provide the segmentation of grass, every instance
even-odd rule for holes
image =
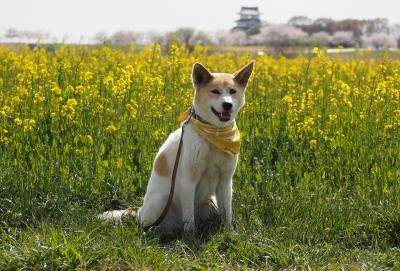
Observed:
[[[316,51],[314,56],[291,58],[256,57],[256,69],[247,91],[246,104],[237,121],[243,138],[240,161],[234,178],[233,221],[237,234],[226,232],[224,226],[217,223],[200,229],[194,237],[178,233],[166,236],[153,232],[145,233],[130,220],[118,227],[95,220],[96,215],[110,207],[111,199],[119,198],[138,208],[141,204],[151,169],[152,159],[169,132],[177,128],[176,117],[191,104],[190,68],[195,61],[200,61],[214,71],[233,72],[250,60],[252,56],[229,53],[209,53],[206,48],[197,47],[192,53],[178,46],[172,46],[167,54],[162,54],[159,46],[153,45],[141,51],[69,46],[61,46],[54,52],[46,52],[45,48],[11,50],[0,47],[0,270],[108,270],[233,269],[400,270],[400,166],[400,62],[384,53],[377,58],[360,55],[353,59],[330,58]]]
[[[175,236],[160,236],[155,233],[144,233],[130,221],[119,227],[101,224],[88,218],[88,213],[82,210],[84,218],[76,216],[67,216],[68,221],[47,223],[42,221],[34,227],[27,226],[19,230],[14,229],[2,233],[2,270],[27,269],[64,269],[68,270],[76,268],[89,269],[123,270],[128,269],[160,269],[164,270],[177,269],[245,269],[249,268],[256,269],[320,269],[325,268],[331,270],[345,269],[388,270],[399,268],[399,249],[392,244],[383,244],[380,239],[374,239],[375,245],[371,243],[370,237],[374,236],[383,238],[391,236],[395,239],[396,223],[386,220],[349,226],[343,224],[330,232],[338,230],[337,236],[327,239],[316,224],[321,222],[321,217],[313,219],[288,217],[279,225],[264,223],[252,223],[242,220],[234,220],[239,235],[233,235],[216,226],[202,231],[193,237]],[[384,222],[390,224],[385,228],[381,228]]]

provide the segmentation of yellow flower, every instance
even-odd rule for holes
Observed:
[[[75,93],[75,90],[73,86],[69,85],[67,86],[65,91],[68,93]]]
[[[313,51],[316,57],[320,58],[321,56],[321,52],[319,48],[318,47],[314,47]]]
[[[5,137],[1,137],[1,142],[6,145],[8,145],[10,142],[8,137],[4,136]]]
[[[78,103],[76,99],[72,98],[71,98],[67,100],[66,104],[69,108],[74,109],[75,109]]]
[[[34,103],[39,103],[44,101],[45,99],[45,97],[40,93],[35,93],[34,96]]]
[[[117,127],[112,123],[111,124],[107,126],[106,131],[110,133],[113,133],[117,131]]]
[[[72,98],[71,98],[67,100],[66,104],[62,106],[61,115],[63,116],[69,120],[73,120],[75,117],[75,110],[77,106],[78,103],[76,99]]]
[[[93,145],[93,139],[91,135],[87,135],[86,137],[89,145]]]
[[[308,126],[312,126],[314,123],[314,118],[312,117],[307,117],[305,121],[305,124]]]
[[[400,121],[400,109],[396,109],[398,110],[394,110],[395,118]]]
[[[287,95],[286,94],[283,98],[283,101],[289,104],[292,104],[293,100],[291,96]]]
[[[11,102],[13,106],[16,106],[20,104],[21,102],[21,100],[19,96],[14,96],[13,98],[12,96]]]
[[[384,126],[384,130],[385,132],[391,129],[393,129],[393,125],[391,124],[387,124]]]
[[[71,148],[69,144],[67,143],[64,147],[64,151],[65,153],[69,153],[69,152]]]
[[[83,77],[85,81],[88,81],[93,78],[93,73],[91,72],[86,72]]]
[[[337,117],[337,115],[335,114],[329,114],[329,123],[334,123],[336,121]]]
[[[123,160],[120,158],[118,158],[117,163],[117,168],[120,168],[118,169],[122,168],[123,164]]]
[[[83,88],[84,90],[83,86],[80,85],[75,88],[75,93],[80,94],[84,93],[83,92]]]
[[[2,112],[4,112],[6,114],[10,113],[12,111],[11,107],[7,106],[4,106]]]
[[[59,85],[55,85],[51,90],[54,94],[58,96],[59,95],[61,95],[61,89],[57,86]]]
[[[22,97],[24,97],[28,95],[29,93],[27,89],[25,88],[19,88],[18,95]]]
[[[166,136],[165,135],[164,131],[163,131],[159,129],[157,130],[155,130],[152,135],[154,139],[159,140],[157,139],[162,139]]]
[[[15,117],[14,122],[16,125],[20,126],[24,123],[23,122],[20,118],[16,118]]]
[[[313,139],[309,141],[309,143],[311,146],[315,146],[317,144],[317,140],[315,139]]]
[[[105,81],[105,85],[108,86],[112,85],[110,86],[112,86],[114,82],[114,80],[111,74],[108,74],[104,81]]]
[[[34,126],[35,126],[36,122],[35,120],[31,119],[24,119],[23,123],[24,131],[32,131]]]
[[[132,119],[136,119],[137,114],[137,110],[138,106],[136,102],[132,99],[131,99],[129,104],[126,105],[126,107],[130,113],[130,115]]]

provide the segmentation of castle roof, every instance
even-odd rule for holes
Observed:
[[[256,16],[261,14],[258,9],[258,7],[246,7],[242,6],[241,9],[242,10],[238,13],[241,15],[248,16]]]

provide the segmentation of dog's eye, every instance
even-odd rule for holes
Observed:
[[[230,89],[229,92],[231,94],[235,94],[237,91],[234,89]]]
[[[211,92],[217,95],[221,94],[220,93],[220,91],[216,89],[212,90]]]

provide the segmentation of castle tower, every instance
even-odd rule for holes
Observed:
[[[242,6],[240,13],[239,11],[240,19],[236,21],[236,25],[233,30],[241,30],[247,32],[247,33],[252,32],[257,32],[261,24],[260,16],[261,14],[258,9],[258,7],[246,7]]]

